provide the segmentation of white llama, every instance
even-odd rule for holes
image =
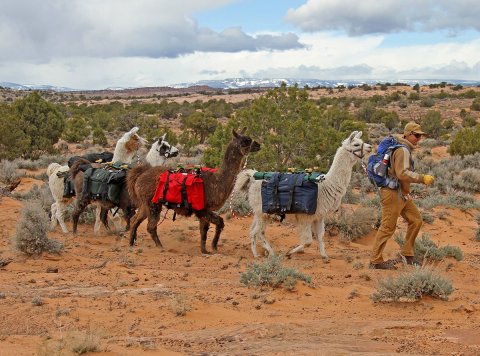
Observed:
[[[323,181],[318,183],[318,197],[316,213],[311,215],[305,214],[294,214],[301,243],[286,254],[289,255],[301,251],[312,242],[312,229],[317,238],[319,251],[323,259],[328,259],[323,239],[325,228],[324,220],[327,212],[337,210],[350,182],[354,164],[359,161],[372,150],[371,145],[365,143],[361,140],[362,132],[353,131],[337,150],[331,166]],[[254,215],[250,230],[251,247],[254,257],[259,257],[256,245],[256,240],[259,236],[263,246],[269,254],[275,254],[273,249],[265,237],[265,232],[268,216],[262,212],[261,181],[253,179],[254,170],[244,170],[239,174],[234,191],[248,191],[248,200]]]
[[[58,221],[64,234],[69,232],[64,221],[64,215],[68,205],[73,201],[74,197],[68,198],[63,198],[64,186],[64,182],[63,177],[59,177],[56,173],[68,172],[69,168],[67,165],[63,166],[57,163],[51,163],[47,169],[47,174],[49,178],[49,187],[55,202],[51,205],[51,229],[55,228]],[[112,161],[115,162],[119,161],[127,163],[131,163],[135,157],[138,149],[143,148],[147,141],[137,134],[138,128],[134,127],[133,129],[123,135],[117,142]],[[170,145],[165,139],[165,134],[161,138],[155,141],[146,157],[147,162],[153,165],[163,165],[168,158],[178,156],[178,149]],[[98,232],[101,222],[100,215],[101,209],[97,207],[94,231]]]

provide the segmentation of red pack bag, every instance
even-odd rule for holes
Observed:
[[[174,172],[166,171],[160,175],[156,190],[151,202],[156,203],[161,203],[168,207],[180,207],[191,208],[194,210],[203,210],[205,206],[204,191],[203,179],[198,173],[189,171],[187,172]]]

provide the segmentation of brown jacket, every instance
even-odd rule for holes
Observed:
[[[389,175],[395,177],[399,180],[402,194],[406,195],[410,193],[410,183],[423,183],[423,175],[416,173],[412,170],[411,163],[411,152],[416,148],[412,144],[401,136],[397,136],[396,138],[399,143],[404,145],[408,147],[408,149],[405,147],[401,147],[395,150],[392,156],[391,161],[391,168],[389,171]]]

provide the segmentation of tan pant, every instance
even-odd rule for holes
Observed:
[[[405,243],[401,251],[402,255],[407,256],[414,256],[414,243],[417,236],[422,225],[422,218],[418,209],[412,199],[405,200],[399,195],[398,191],[387,188],[381,188],[380,192],[382,209],[382,216],[381,225],[376,235],[371,258],[371,263],[380,263],[384,261],[382,255],[384,249],[388,240],[391,238],[395,231],[398,218],[400,215],[408,222],[408,226],[405,238]]]

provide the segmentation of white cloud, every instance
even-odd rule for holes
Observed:
[[[476,0],[458,0],[454,1],[448,0],[381,0],[309,0],[305,4],[296,9],[289,9],[285,19],[307,32],[338,30],[343,31],[352,36],[379,33],[390,33],[404,31],[423,31],[446,30],[455,31],[467,29],[472,29],[480,30],[480,3]]]
[[[67,1],[49,0],[4,0],[0,6],[0,60],[15,60],[46,61],[56,57],[76,57],[83,56],[103,58],[122,56],[133,57],[174,57],[199,51],[210,51],[233,52],[245,50],[256,51],[261,49],[278,50],[303,47],[296,34],[289,33],[255,37],[244,32],[238,27],[227,28],[220,32],[216,32],[206,27],[200,27],[194,19],[193,14],[197,11],[209,9],[232,1],[222,0],[197,1],[191,0],[174,1],[166,0],[101,0],[71,0]]]
[[[0,81],[10,81],[25,84],[48,84],[78,88],[90,88],[101,89],[106,87],[127,86],[158,86],[209,79],[219,79],[237,77],[258,77],[312,79],[383,79],[387,80],[404,79],[457,79],[480,80],[480,39],[464,43],[444,43],[432,45],[407,46],[400,48],[381,48],[383,36],[342,37],[325,34],[310,34],[301,36],[300,40],[308,46],[304,48],[279,52],[263,51],[250,52],[246,51],[229,53],[199,52],[175,58],[120,57],[99,59],[83,57],[55,58],[47,63],[23,63],[14,61],[0,65]]]

